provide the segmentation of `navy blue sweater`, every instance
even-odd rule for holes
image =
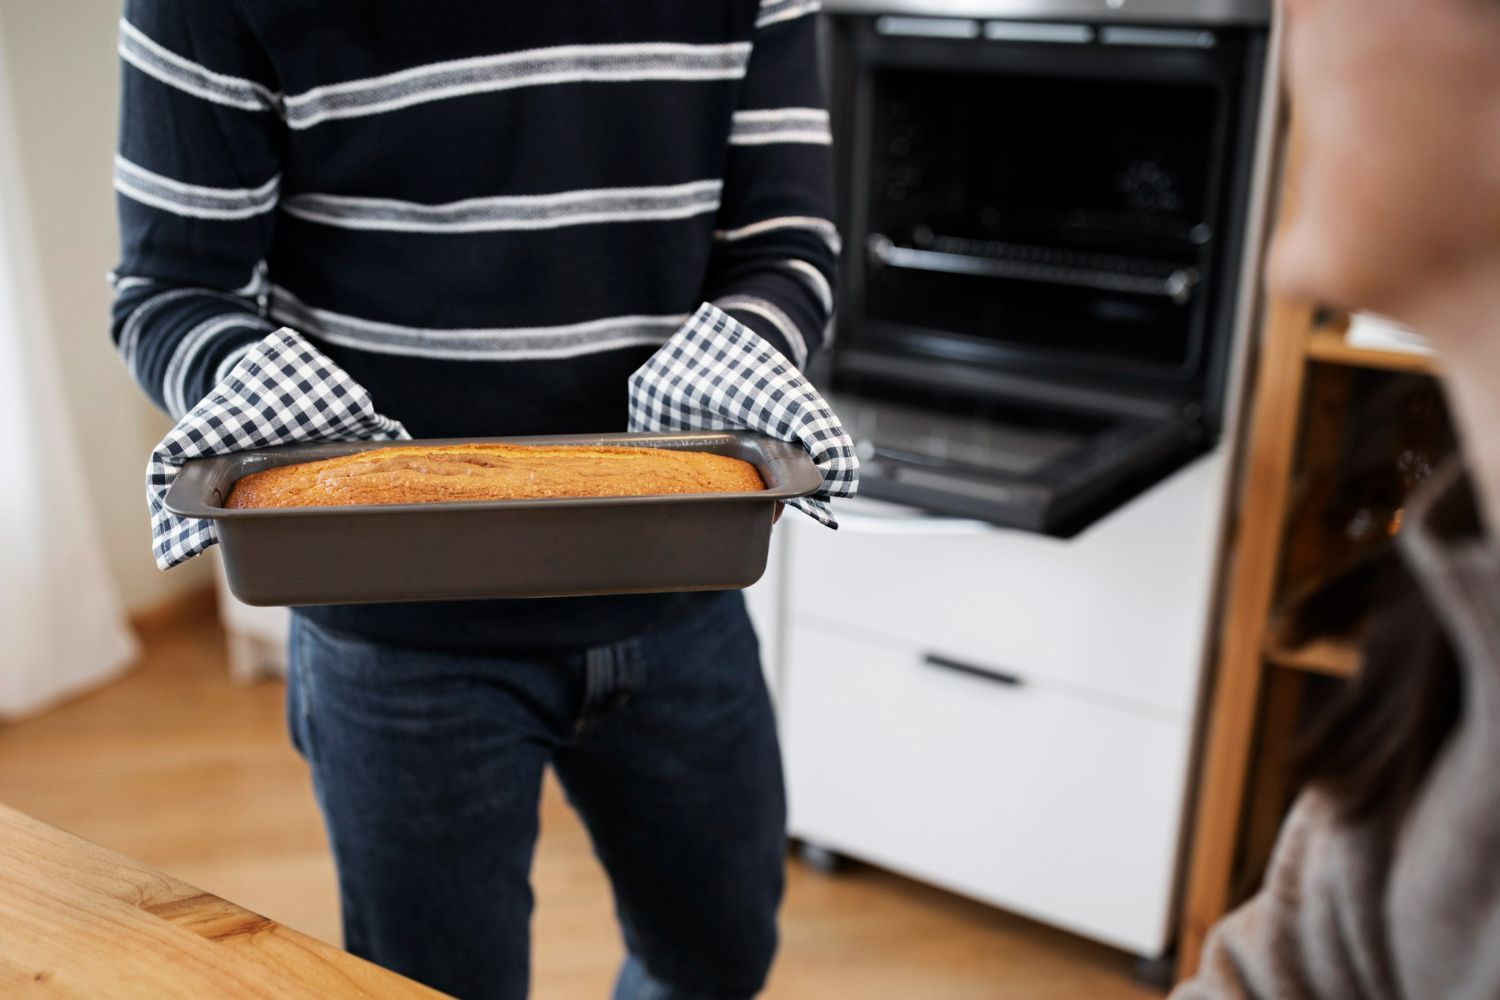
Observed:
[[[201,398],[251,344],[282,324],[304,333],[370,391],[378,408],[419,438],[601,432],[625,428],[627,378],[702,300],[717,302],[801,366],[821,345],[830,315],[838,240],[830,219],[828,124],[817,71],[815,0],[573,0],[479,5],[465,0],[363,0],[358,5],[321,0],[129,0],[121,26],[123,104],[116,174],[123,254],[115,275],[113,339],[135,378],[157,403],[178,416]],[[385,642],[470,649],[572,646],[610,641],[692,608],[691,595],[315,608],[305,612],[328,627]]]

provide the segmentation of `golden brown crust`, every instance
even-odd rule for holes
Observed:
[[[753,466],[738,459],[695,451],[626,447],[542,446],[499,444],[467,444],[437,447],[410,445],[369,450],[338,458],[277,467],[247,475],[236,482],[224,504],[229,508],[257,508],[443,502],[481,500],[661,495],[759,491],[765,487]]]

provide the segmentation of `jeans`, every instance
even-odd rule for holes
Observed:
[[[529,980],[530,871],[538,828],[540,786],[545,765],[552,764],[611,881],[628,957],[614,989],[618,1000],[748,997],[760,990],[776,947],[776,915],[783,888],[785,805],[778,743],[753,631],[740,594],[730,591],[702,604],[704,611],[612,645],[548,654],[465,655],[387,646],[332,632],[294,616],[287,709],[294,744],[310,766],[338,869],[346,947],[352,952],[461,998],[524,998]]]

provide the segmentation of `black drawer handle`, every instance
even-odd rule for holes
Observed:
[[[1012,687],[1021,687],[1024,681],[1017,675],[985,668],[934,654],[925,654],[924,663],[928,665],[981,678]]]

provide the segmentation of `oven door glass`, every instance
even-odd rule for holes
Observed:
[[[1065,372],[1119,374],[1183,381],[1196,377],[1202,365],[1204,318],[1220,194],[1213,179],[1221,174],[1230,101],[1221,81],[1082,76],[878,65],[868,68],[864,123],[854,159],[864,173],[863,224],[855,228],[864,256],[860,322],[855,325],[864,347],[1000,365],[1038,361]]]
[[[831,393],[830,401],[856,443],[861,460],[861,494],[910,504],[937,513],[981,519],[1000,525],[1066,537],[1072,535],[1207,449],[1203,431],[1166,408],[1154,413],[1087,413],[1051,405],[958,396],[940,389],[882,381],[840,379],[844,390]]]

